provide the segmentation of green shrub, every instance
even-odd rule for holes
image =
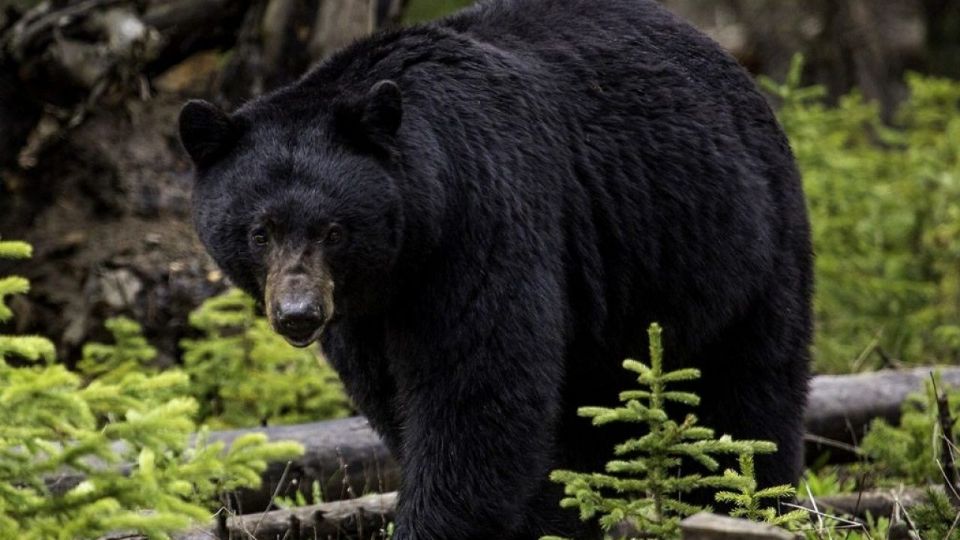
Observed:
[[[114,352],[88,348],[90,356],[101,355],[116,369],[110,376],[87,383],[55,361],[55,347],[43,337],[0,336],[0,538],[49,539],[94,538],[111,531],[135,531],[153,538],[168,538],[170,532],[183,529],[195,521],[211,519],[209,505],[221,491],[257,486],[268,461],[286,460],[302,452],[301,446],[291,443],[268,443],[261,434],[238,438],[226,452],[222,443],[205,444],[202,436],[194,446],[188,441],[197,428],[193,420],[198,408],[196,400],[187,396],[188,376],[178,371],[149,375],[127,367],[128,363]],[[27,293],[30,284],[21,277],[0,278],[0,323],[13,316],[5,302],[7,295]],[[24,243],[0,242],[0,257],[29,258],[30,248]],[[75,475],[83,481],[63,492],[48,480],[52,475]],[[134,339],[121,348],[142,359],[145,348]],[[115,332],[125,329],[123,323],[113,327]],[[125,473],[119,465],[129,465]]]
[[[213,429],[298,423],[343,417],[352,411],[336,373],[315,350],[294,348],[272,331],[264,318],[255,316],[254,301],[239,290],[232,290],[209,299],[189,315],[190,324],[203,334],[200,338],[182,340],[184,370],[189,378],[188,392],[200,403],[199,422]],[[88,379],[104,382],[117,382],[130,373],[159,373],[153,365],[157,352],[144,338],[140,324],[119,316],[105,322],[114,343],[89,343],[84,346],[78,368]]]
[[[78,370],[88,378],[106,382],[122,380],[127,374],[141,372],[156,372],[147,365],[156,358],[157,352],[146,340],[138,323],[124,317],[117,317],[106,320],[105,325],[112,336],[114,343],[110,344],[93,342],[85,344],[82,350],[82,358],[77,366]]]
[[[192,393],[201,403],[201,417],[211,428],[300,423],[347,416],[351,410],[342,386],[334,371],[314,349],[297,349],[288,344],[271,329],[264,318],[256,316],[254,301],[238,289],[207,300],[189,316],[190,324],[202,333],[202,338],[182,340],[184,369],[190,376]]]
[[[928,381],[924,393],[910,395],[903,404],[899,424],[895,427],[882,418],[874,419],[859,446],[882,483],[907,483],[919,486],[942,483],[942,474],[939,463],[943,463],[942,452],[942,432],[938,419],[937,399],[932,382]],[[952,419],[960,413],[960,392],[954,390],[948,393]]]
[[[724,472],[724,477],[735,487],[736,491],[720,490],[716,495],[716,502],[729,503],[732,507],[731,516],[774,525],[796,528],[808,518],[808,512],[799,509],[790,512],[780,513],[773,506],[777,501],[793,499],[796,494],[795,487],[784,485],[759,489],[755,477],[754,456],[752,451],[743,451],[739,457],[739,471],[728,470]]]
[[[787,81],[781,85],[761,77],[761,84],[780,101],[779,117],[791,141],[803,178],[811,217],[816,258],[816,322],[815,358],[820,371],[859,371],[867,354],[876,351],[913,364],[960,360],[960,82],[917,75],[908,76],[910,98],[902,104],[892,126],[883,125],[877,104],[865,101],[858,91],[843,97],[835,107],[824,104],[824,89],[799,87],[802,61],[797,57]]]
[[[555,470],[550,479],[563,484],[566,496],[561,502],[562,507],[579,509],[581,518],[586,520],[598,517],[602,529],[607,530],[626,520],[647,537],[676,538],[681,518],[709,508],[683,502],[684,496],[698,490],[720,490],[716,500],[733,504],[734,514],[778,524],[793,524],[804,518],[807,513],[800,511],[778,516],[774,510],[765,510],[762,505],[773,499],[793,496],[794,490],[789,485],[758,490],[753,473],[753,454],[775,452],[776,444],[766,441],[734,441],[728,436],[716,437],[711,429],[699,425],[694,414],[688,414],[679,422],[669,417],[664,407],[670,402],[696,407],[700,399],[695,394],[668,389],[670,384],[699,378],[700,371],[690,368],[669,372],[662,371],[661,328],[655,324],[649,328],[650,366],[634,360],[625,360],[624,368],[637,374],[641,389],[625,391],[620,394],[621,408],[585,407],[578,410],[581,416],[592,418],[595,426],[616,422],[638,424],[638,437],[629,439],[615,448],[615,454],[623,458],[607,463],[605,473]],[[720,475],[707,473],[718,469],[717,456],[740,455],[740,471],[727,471]],[[704,473],[681,470],[681,464],[688,459],[704,468]]]
[[[894,426],[882,419],[874,419],[860,446],[867,461],[864,466],[879,485],[894,487],[906,485],[921,486],[943,485],[945,481],[944,475],[952,473],[944,469],[951,462],[944,457],[944,436],[939,417],[937,389],[943,391],[939,379],[935,387],[932,381],[928,381],[924,392],[909,396],[903,405],[899,425]],[[927,502],[909,509],[910,520],[907,525],[922,538],[941,538],[960,539],[960,529],[956,523],[960,518],[956,507],[940,489],[927,489]],[[950,417],[955,419],[960,412],[960,391],[953,389],[947,392],[947,403],[950,410]],[[956,454],[956,435],[954,432],[949,443],[952,453]],[[954,454],[952,463],[957,464],[958,458]]]
[[[926,490],[927,501],[910,509],[911,520],[915,526],[918,537],[923,538],[951,540],[960,540],[960,528],[958,524],[960,520],[960,514],[954,504],[943,491],[931,488]]]
[[[816,465],[806,471],[801,481],[802,492],[806,492],[815,497],[828,496],[855,492],[857,486],[856,478],[847,473],[847,469],[832,465]]]

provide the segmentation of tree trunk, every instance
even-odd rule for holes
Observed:
[[[309,48],[311,55],[315,58],[321,58],[371,32],[375,28],[377,2],[373,0],[323,0],[318,11],[318,17],[314,28],[315,32],[310,42]]]

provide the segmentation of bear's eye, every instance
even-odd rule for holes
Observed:
[[[329,246],[334,246],[339,244],[343,238],[343,227],[336,223],[333,223],[329,226],[323,241],[324,245]]]
[[[257,228],[252,231],[251,236],[253,243],[259,246],[263,246],[267,244],[269,239],[266,229],[262,228]]]

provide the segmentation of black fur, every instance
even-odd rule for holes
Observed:
[[[664,325],[667,363],[702,369],[700,418],[721,433],[776,441],[781,451],[756,462],[761,485],[795,482],[800,471],[802,415],[807,387],[812,257],[803,194],[787,141],[748,75],[717,45],[649,0],[493,0],[433,24],[378,34],[342,50],[291,86],[248,104],[232,115],[232,122],[245,127],[236,142],[213,163],[199,162],[194,203],[198,232],[214,257],[236,284],[259,296],[265,268],[247,241],[251,226],[265,215],[278,222],[285,242],[307,243],[324,222],[342,223],[346,241],[324,256],[334,276],[336,316],[322,339],[324,348],[357,404],[401,461],[403,473],[395,539],[534,539],[545,533],[587,536],[595,534],[557,506],[560,491],[546,479],[551,468],[599,469],[624,431],[595,429],[574,414],[577,406],[613,403],[619,390],[635,383],[619,365],[625,357],[646,358],[645,327],[654,320]]]
[[[179,114],[180,137],[184,147],[195,163],[202,167],[215,163],[225,152],[229,151],[240,135],[241,127],[231,118],[215,106],[205,101],[199,100],[191,100],[184,105]]]

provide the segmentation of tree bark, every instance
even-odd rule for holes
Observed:
[[[373,0],[323,0],[318,11],[318,16],[314,29],[314,33],[309,46],[310,53],[315,58],[319,59],[365,35],[369,34],[375,28],[377,2]]]

